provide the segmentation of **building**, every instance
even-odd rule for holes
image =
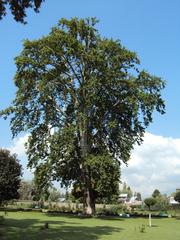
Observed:
[[[128,202],[129,198],[128,200],[128,194],[126,193],[121,193],[119,196],[119,200],[118,198],[119,202],[124,203]]]
[[[176,202],[173,196],[170,196],[169,199],[169,204],[171,205],[175,205],[179,204],[177,201]]]

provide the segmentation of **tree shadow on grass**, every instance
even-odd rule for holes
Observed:
[[[82,215],[72,214],[68,213],[54,212],[49,212],[45,214],[47,215],[45,216],[52,217],[63,217],[75,219],[83,219],[92,218],[90,216]]]
[[[110,220],[115,221],[124,221],[125,219],[126,218],[122,218],[115,216],[98,216],[97,219],[106,220],[112,221]]]
[[[49,217],[57,217],[57,216],[69,218],[76,219],[88,219],[93,218],[93,217],[88,216],[84,215],[71,214],[61,213],[47,213],[45,214]],[[123,221],[127,218],[122,218],[118,216],[97,216],[95,217],[94,218],[96,219],[105,220],[122,221]]]
[[[65,224],[67,224],[67,222],[61,220],[52,220],[46,219],[48,220],[31,219],[15,219],[9,218],[7,219],[6,219],[5,223],[7,224],[4,224],[8,227],[23,228],[27,228],[37,224],[40,225],[44,225],[42,224],[47,223],[55,225],[60,225],[58,226]],[[77,225],[81,223],[78,223],[74,221],[75,222],[68,222],[70,224],[75,225],[73,224]]]
[[[39,221],[36,219],[23,219],[19,220],[9,219],[10,221],[6,225],[3,234],[1,238],[3,240],[40,240],[38,239],[47,240],[52,240],[50,239],[57,240],[97,240],[104,235],[110,235],[114,232],[120,232],[124,229],[106,226],[76,226],[66,225],[68,224],[72,224],[68,222],[66,223],[62,221],[52,221],[52,224],[49,224],[49,229],[42,229],[43,223],[47,222],[45,221]]]
[[[160,226],[152,224],[151,226],[152,228],[155,227],[155,228]]]

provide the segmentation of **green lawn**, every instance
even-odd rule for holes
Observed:
[[[0,227],[0,239],[3,240],[46,240],[50,239],[57,240],[142,240],[180,240],[180,220],[172,219],[153,219],[151,228],[148,227],[148,219],[139,219],[132,218],[128,219],[112,218],[96,219],[98,218],[84,218],[69,216],[55,216],[49,215],[49,216],[44,213],[28,212],[8,212],[5,222]],[[144,233],[141,233],[139,229],[143,223],[146,227]],[[49,224],[49,229],[44,230],[42,227],[47,221]],[[4,214],[0,211],[0,215]]]

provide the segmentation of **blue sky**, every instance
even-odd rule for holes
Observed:
[[[162,77],[166,82],[166,89],[162,92],[166,103],[166,114],[162,116],[158,114],[154,113],[154,121],[147,130],[150,134],[174,141],[180,138],[180,111],[179,107],[180,99],[180,83],[179,79],[180,73],[180,16],[179,12],[180,6],[180,0],[153,0],[149,1],[145,0],[75,0],[68,0],[64,1],[58,0],[46,0],[42,6],[39,14],[35,14],[31,9],[27,13],[27,18],[28,24],[24,25],[15,22],[9,13],[0,23],[0,67],[1,71],[0,80],[0,109],[7,107],[12,101],[15,95],[15,89],[13,83],[13,79],[16,69],[14,62],[14,58],[19,54],[22,49],[22,45],[23,39],[36,39],[48,34],[52,26],[56,25],[59,19],[63,17],[66,18],[77,17],[81,18],[88,17],[97,17],[100,21],[97,27],[101,35],[107,37],[115,39],[120,39],[123,45],[129,49],[137,53],[141,61],[141,66],[153,74]],[[14,148],[19,139],[12,140],[12,138],[8,121],[0,120],[0,147]],[[22,155],[24,166],[26,157]],[[29,174],[25,172],[25,178]],[[124,178],[128,180],[126,175]]]

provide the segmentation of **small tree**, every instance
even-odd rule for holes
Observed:
[[[19,196],[18,190],[20,186],[20,182],[21,180],[20,178],[22,174],[22,168],[16,155],[15,154],[11,155],[9,150],[4,149],[0,149],[0,205],[7,203],[7,201],[14,199],[17,199]]]
[[[61,195],[59,191],[55,188],[54,187],[49,190],[49,194],[48,201],[52,202],[56,202],[60,199]]]
[[[154,208],[157,210],[163,210],[164,211],[168,209],[169,201],[166,195],[161,195],[155,198],[156,199],[156,203]]]
[[[146,198],[144,201],[144,202],[147,206],[149,209],[150,210],[152,209],[150,208],[156,204],[156,199],[154,198]]]
[[[180,191],[178,191],[178,193],[177,191],[174,198],[176,202],[177,201],[179,204],[180,202]]]
[[[133,193],[130,187],[131,186],[128,186],[124,181],[123,186],[123,190],[122,188],[121,193],[126,193],[127,194],[129,199],[133,196]]]
[[[142,199],[140,191],[139,193],[138,191],[135,195],[137,201],[141,201]]]
[[[19,194],[19,198],[22,200],[33,200],[33,195],[35,187],[34,183],[32,182],[34,181],[21,181],[19,191],[18,189]]]
[[[162,196],[161,195],[160,191],[157,189],[156,188],[152,194],[152,197],[155,198]]]

